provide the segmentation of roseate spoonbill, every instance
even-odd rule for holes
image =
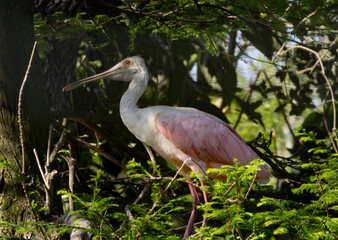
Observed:
[[[193,209],[183,238],[188,238],[192,230],[197,213],[196,206],[200,201],[195,186],[191,184],[189,173],[192,171],[205,175],[207,168],[219,168],[225,165],[234,165],[233,159],[236,158],[239,165],[246,165],[259,157],[246,143],[238,133],[226,123],[214,116],[193,108],[162,106],[154,106],[141,109],[136,106],[139,99],[146,89],[148,84],[149,76],[148,71],[143,59],[137,56],[133,56],[125,59],[107,71],[71,84],[65,87],[62,91],[69,91],[83,84],[103,78],[109,78],[120,81],[130,81],[129,87],[123,95],[120,104],[120,114],[123,122],[130,131],[142,142],[152,147],[158,154],[181,170],[181,174],[188,179],[188,185],[193,198]],[[271,175],[268,167],[263,165],[257,175],[256,181],[265,184],[269,182]],[[207,193],[203,190],[204,201],[208,201]]]

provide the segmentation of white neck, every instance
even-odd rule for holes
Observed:
[[[133,128],[134,130],[137,125],[138,120],[139,122],[139,113],[140,109],[136,105],[139,99],[147,88],[148,80],[149,76],[147,72],[145,71],[141,71],[138,76],[138,77],[134,79],[131,81],[127,90],[123,95],[120,102],[120,112],[121,118],[123,122],[131,132],[135,134]]]

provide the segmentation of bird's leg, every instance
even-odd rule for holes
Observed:
[[[197,191],[195,187],[192,183],[192,179],[188,179],[187,181],[193,199],[192,210],[188,223],[186,230],[184,234],[183,239],[187,239],[192,231],[195,221],[197,214],[197,210],[196,206],[200,203],[200,200]]]
[[[205,204],[206,204],[210,201],[208,195],[206,191],[203,187],[205,186],[205,182],[204,184],[203,180],[200,180],[202,188],[202,191],[204,199]],[[202,226],[205,227],[207,223],[207,219],[205,215],[203,218],[203,221]],[[205,209],[204,213],[206,214],[207,212]]]

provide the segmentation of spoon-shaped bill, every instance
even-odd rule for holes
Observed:
[[[86,83],[87,83],[98,80],[103,78],[112,77],[117,73],[120,68],[119,66],[116,66],[106,71],[90,77],[86,78],[70,84],[66,86],[62,89],[63,92],[72,90]]]

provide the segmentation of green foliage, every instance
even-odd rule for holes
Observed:
[[[165,237],[171,239],[180,239],[167,232],[168,228],[173,227],[173,222],[172,215],[184,210],[182,198],[178,198],[163,202],[161,190],[162,180],[156,182],[152,182],[150,190],[152,202],[148,203],[132,203],[126,202],[121,205],[116,204],[117,198],[113,197],[102,197],[101,186],[104,181],[102,172],[98,171],[97,176],[89,180],[89,187],[93,190],[87,197],[81,197],[75,194],[72,194],[66,191],[59,191],[59,194],[67,195],[73,198],[76,203],[79,210],[76,211],[92,222],[92,228],[82,230],[92,232],[93,238],[102,237],[109,239],[113,239],[117,238],[124,239],[145,239],[161,237]],[[132,160],[128,164],[128,168],[130,168],[131,180],[136,183],[143,182],[145,178],[149,179],[152,175],[141,165]],[[70,228],[59,227],[56,230],[61,234]],[[160,171],[156,170],[157,174],[160,175]],[[168,182],[166,179],[164,182]]]
[[[183,213],[190,210],[191,206],[186,197],[176,197],[168,199],[163,191],[163,186],[168,191],[174,191],[176,184],[182,181],[181,179],[168,179],[160,177],[155,178],[140,164],[133,160],[128,163],[129,172],[132,182],[135,184],[146,181],[151,185],[149,189],[151,200],[143,203],[132,203],[116,204],[117,199],[114,197],[102,197],[102,191],[101,186],[104,182],[104,176],[100,170],[96,176],[88,181],[89,186],[92,191],[88,196],[81,197],[76,194],[72,194],[66,191],[59,191],[59,194],[67,195],[73,198],[79,210],[76,211],[92,222],[92,229],[82,229],[82,230],[91,232],[94,237],[103,237],[107,239],[156,239],[160,238],[173,239],[180,239],[180,236],[175,234],[175,230],[178,226],[174,219]],[[239,167],[237,164],[228,168],[218,169],[211,169],[210,172],[227,176],[227,181],[223,182],[216,180],[208,180],[205,189],[210,193],[211,201],[205,205],[199,206],[199,209],[207,211],[206,215],[210,222],[216,222],[220,226],[212,228],[210,227],[196,229],[197,232],[202,230],[203,236],[207,239],[214,236],[231,236],[245,226],[247,221],[255,217],[254,211],[248,212],[245,205],[247,200],[251,204],[258,201],[247,196],[252,189],[252,184],[256,173],[262,163],[261,161],[254,161],[251,165]],[[61,234],[70,229],[70,227],[64,226],[55,226],[49,225],[49,227]],[[160,170],[149,162],[150,169],[156,170],[157,176],[161,176]],[[146,189],[147,183],[143,189]],[[246,226],[245,229],[251,229]]]
[[[283,234],[287,236],[293,236],[298,238],[313,239],[335,239],[338,233],[337,228],[337,219],[336,215],[338,199],[337,188],[338,181],[337,177],[338,161],[338,154],[328,152],[323,139],[317,139],[315,132],[306,132],[301,128],[298,134],[304,142],[312,142],[314,147],[307,150],[312,156],[308,163],[304,163],[301,167],[305,170],[311,171],[311,175],[306,183],[292,189],[295,200],[286,199],[263,198],[258,205],[269,207],[270,211],[264,213],[268,215],[264,224],[269,227],[278,226],[273,232],[274,235]],[[325,160],[322,158],[324,153],[326,156]],[[303,201],[298,201],[297,198],[303,199]]]
[[[196,230],[203,239],[213,239],[217,237],[220,237],[228,239],[237,239],[238,236],[245,237],[256,237],[261,236],[264,231],[260,228],[262,228],[260,219],[262,214],[260,209],[255,206],[258,202],[256,191],[271,191],[270,187],[265,187],[258,184],[254,186],[254,182],[255,175],[259,169],[259,166],[263,164],[261,160],[257,160],[246,166],[238,166],[235,158],[235,166],[229,166],[219,169],[209,169],[208,172],[222,176],[226,176],[226,181],[221,181],[217,180],[207,181],[207,185],[205,188],[210,194],[211,201],[199,208],[206,211],[205,217],[206,215],[208,218],[208,224],[206,227],[202,227]]]
[[[105,1],[105,11],[96,10],[94,15],[81,9],[74,15],[63,12],[55,12],[49,15],[37,12],[34,16],[35,30],[40,56],[43,60],[51,50],[50,41],[72,39],[77,43],[74,75],[74,80],[84,78],[107,69],[126,56],[141,54],[145,58],[151,77],[148,90],[139,102],[140,107],[161,104],[195,107],[229,121],[246,140],[255,138],[260,131],[266,136],[271,133],[269,140],[260,139],[271,160],[275,177],[267,187],[252,182],[261,162],[256,160],[250,166],[229,166],[219,169],[209,169],[209,173],[227,176],[224,182],[212,180],[194,173],[194,182],[199,190],[205,189],[210,195],[210,202],[199,206],[198,222],[202,220],[202,212],[210,222],[204,227],[197,225],[191,238],[218,239],[337,239],[337,155],[332,147],[337,145],[335,125],[337,121],[333,108],[337,94],[337,64],[336,11],[334,1],[196,1],[183,1]],[[87,112],[72,119],[82,119],[77,126],[69,122],[65,125],[77,137],[86,140],[127,165],[127,177],[124,169],[118,168],[93,151],[73,148],[75,142],[69,141],[72,151],[62,150],[65,155],[76,154],[85,181],[76,182],[75,193],[64,190],[58,192],[75,200],[75,213],[80,213],[93,224],[91,229],[82,229],[92,233],[94,238],[119,239],[180,239],[191,210],[191,200],[184,178],[165,178],[176,175],[173,169],[157,157],[159,164],[155,166],[152,161],[144,161],[144,151],[119,120],[117,103],[126,86],[102,80],[97,84],[92,83],[72,93],[71,107]],[[54,230],[61,235],[75,227],[54,224],[45,214],[49,211],[41,200],[32,198],[31,205],[39,221],[14,223],[2,221],[0,226],[16,229],[20,232],[38,231],[36,226],[43,227],[50,235]],[[65,177],[68,168],[61,158],[54,167]],[[14,169],[7,159],[0,158],[0,167],[6,171]],[[291,181],[275,169],[281,168],[294,177]],[[288,49],[294,45],[304,46],[309,49]],[[239,68],[241,62],[248,63],[242,73]],[[66,189],[63,178],[57,189]],[[199,186],[199,178],[205,179],[206,186]],[[323,64],[325,72],[319,67],[319,63]],[[319,59],[311,51],[319,53]],[[296,133],[298,126],[304,127]]]
[[[69,197],[73,198],[79,210],[71,213],[80,213],[86,219],[90,220],[92,224],[92,229],[83,229],[92,233],[94,238],[105,236],[109,236],[113,228],[110,222],[115,219],[119,219],[119,215],[118,211],[113,211],[119,207],[115,202],[116,198],[114,197],[103,197],[101,194],[100,183],[102,183],[102,172],[98,170],[97,176],[89,180],[88,185],[92,191],[90,195],[84,197],[80,197],[75,194],[72,194],[66,191],[60,190],[57,194],[66,195]],[[58,234],[60,234],[66,230],[62,227],[57,230],[62,232]]]
[[[312,169],[314,173],[309,182],[292,189],[294,195],[293,199],[274,197],[275,191],[271,186],[265,186],[253,182],[260,165],[264,164],[261,160],[257,160],[246,166],[238,166],[235,158],[235,165],[217,169],[209,169],[208,173],[226,176],[226,181],[211,180],[198,174],[192,174],[196,185],[201,177],[207,185],[197,188],[206,190],[209,194],[210,202],[198,206],[199,211],[204,213],[208,220],[207,226],[198,226],[190,239],[213,239],[217,238],[236,239],[240,238],[249,239],[277,239],[281,238],[304,239],[335,239],[337,232],[337,218],[332,216],[337,209],[337,179],[336,172],[338,154],[331,154],[324,164],[303,164],[303,169]],[[191,210],[191,203],[186,196],[169,196],[168,192],[176,192],[183,179],[171,179],[163,178],[160,169],[149,161],[147,167],[131,159],[127,164],[131,183],[136,189],[141,186],[142,191],[132,199],[121,203],[119,198],[103,190],[102,187],[107,180],[102,171],[98,171],[96,176],[87,181],[91,191],[84,195],[72,194],[67,191],[59,191],[59,194],[66,195],[73,198],[78,210],[72,213],[79,213],[92,223],[91,228],[73,227],[62,225],[55,225],[42,222],[30,222],[17,224],[3,223],[7,226],[11,225],[20,231],[27,232],[32,230],[32,226],[38,225],[48,229],[47,234],[55,231],[60,235],[75,228],[92,233],[94,239],[101,237],[107,239],[156,239],[160,238],[173,239],[181,239],[179,228],[186,223],[176,220]],[[301,132],[302,137],[317,142],[312,133]],[[150,197],[147,201],[142,200],[136,203],[134,198],[139,198],[142,194]],[[307,195],[306,203],[298,200],[298,196]],[[34,209],[37,203],[32,202]],[[160,177],[154,177],[154,172]],[[121,187],[127,188],[128,184]]]
[[[13,165],[12,164],[1,157],[0,158],[0,168],[5,169],[7,168],[14,169]]]

